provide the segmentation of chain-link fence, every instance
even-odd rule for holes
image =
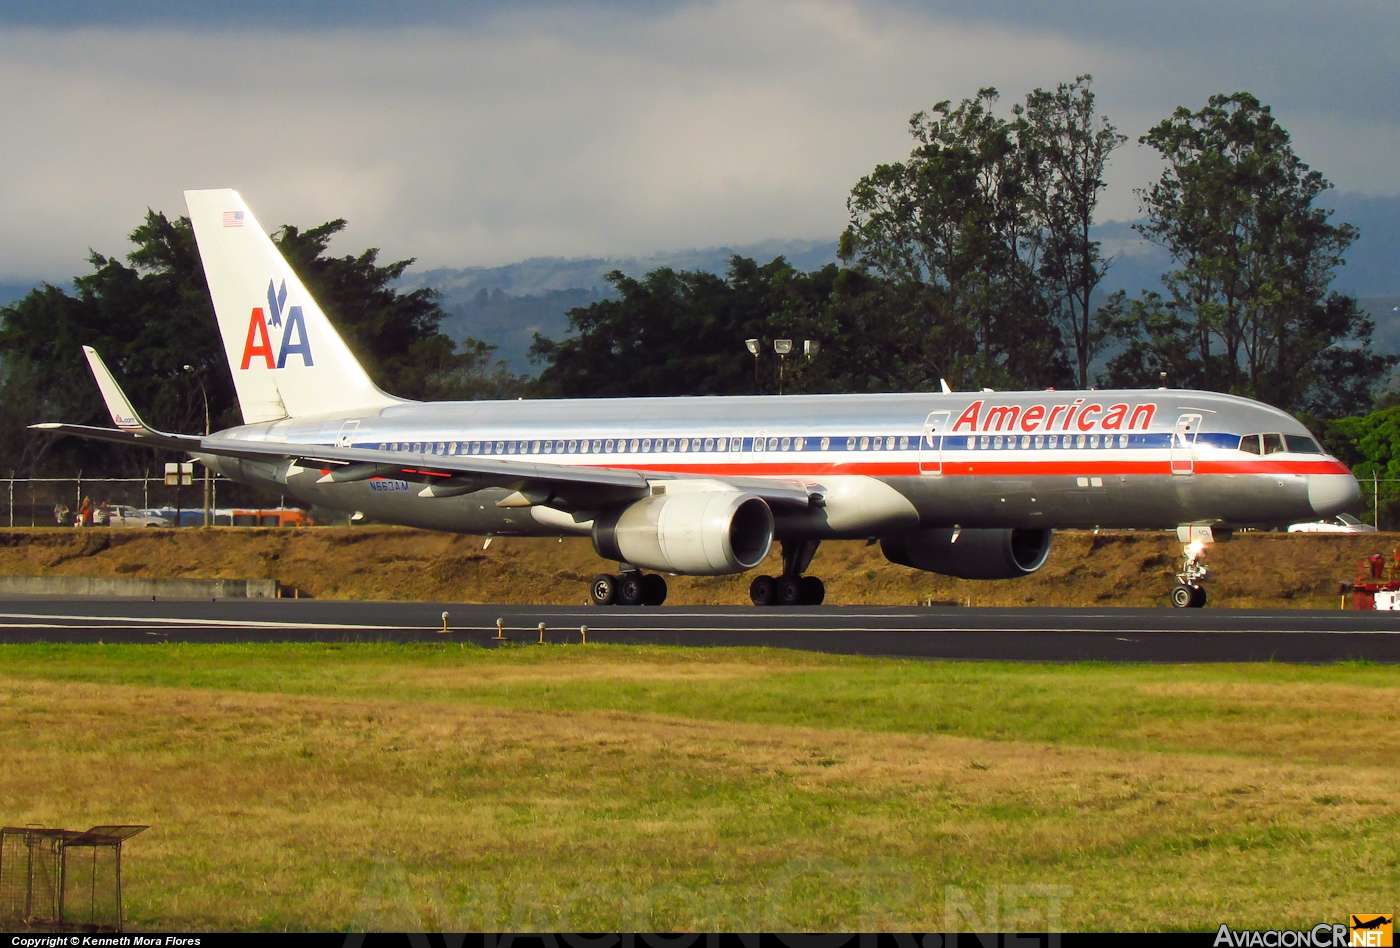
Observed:
[[[84,511],[91,511],[87,522],[92,525],[141,526],[158,519],[165,522],[159,525],[199,526],[204,524],[205,482],[200,470],[195,474],[190,485],[168,486],[160,473],[142,477],[90,477],[86,476],[30,478],[11,476],[0,481],[0,488],[7,492],[0,499],[5,505],[0,523],[12,527],[73,527],[84,520]],[[207,481],[211,524],[246,525],[248,517],[242,512],[286,507],[286,498],[268,494],[212,474]]]

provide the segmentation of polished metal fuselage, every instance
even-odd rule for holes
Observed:
[[[1166,527],[1193,522],[1243,527],[1278,525],[1335,513],[1355,503],[1358,486],[1343,464],[1320,452],[1249,454],[1238,449],[1241,434],[1309,435],[1297,419],[1264,404],[1223,394],[1177,390],[1126,390],[614,399],[412,403],[368,412],[292,419],[229,429],[223,437],[300,446],[349,446],[379,451],[395,462],[476,455],[552,464],[632,469],[676,488],[683,480],[763,477],[820,487],[825,504],[807,509],[776,507],[776,539],[885,537],[925,527],[1001,528]],[[322,471],[282,463],[216,458],[209,463],[231,478],[292,495],[304,503],[363,513],[376,520],[441,530],[488,535],[551,535],[590,532],[588,511],[562,512],[547,506],[497,506],[512,491],[495,487],[456,497],[422,497],[416,484],[390,478],[321,484]]]

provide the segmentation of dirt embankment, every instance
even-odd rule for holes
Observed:
[[[127,530],[18,529],[0,532],[0,575],[57,575],[212,578],[273,578],[318,598],[576,604],[585,600],[587,579],[613,565],[599,559],[586,539],[496,538],[486,550],[479,538],[377,526],[351,528]],[[1019,580],[979,582],[952,579],[889,564],[876,547],[857,542],[823,543],[809,571],[827,581],[828,603],[910,605],[931,600],[986,606],[1164,606],[1181,549],[1172,533],[1057,533],[1051,558],[1037,574]],[[1337,582],[1354,579],[1360,557],[1400,546],[1400,535],[1328,536],[1245,534],[1208,552],[1210,603],[1217,606],[1338,608]],[[668,577],[671,604],[747,604],[750,575],[727,577]],[[780,573],[776,549],[762,572]]]

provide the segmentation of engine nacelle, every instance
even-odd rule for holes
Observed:
[[[730,490],[689,492],[652,496],[596,518],[593,533],[594,547],[600,556],[659,571],[692,575],[717,575],[739,573],[757,566],[767,557],[773,538],[774,518],[766,502],[754,495]]]
[[[1017,578],[1035,572],[1044,564],[1050,552],[1053,531],[1048,529],[961,529],[955,539],[953,529],[935,528],[883,539],[880,544],[885,557],[891,562],[917,569],[965,579],[998,579]]]

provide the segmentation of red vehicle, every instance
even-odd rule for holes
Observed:
[[[1340,588],[1343,596],[1351,592],[1353,610],[1400,611],[1400,551],[1394,551],[1388,558],[1378,552],[1360,561],[1357,578],[1354,583],[1343,583]]]

